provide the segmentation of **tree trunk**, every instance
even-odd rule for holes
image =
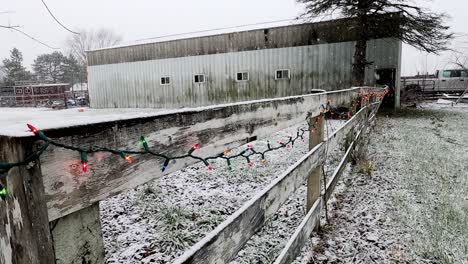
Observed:
[[[364,86],[365,80],[365,71],[367,63],[366,57],[367,45],[367,40],[359,40],[356,42],[354,58],[353,71],[353,78],[352,83],[353,81],[353,86]]]
[[[367,46],[367,42],[369,38],[369,23],[367,15],[367,11],[369,8],[369,2],[361,0],[358,3],[358,13],[357,18],[359,25],[360,29],[358,35],[358,39],[356,42],[354,58],[352,82],[353,86],[364,86],[365,82],[365,70],[368,64],[366,58]]]

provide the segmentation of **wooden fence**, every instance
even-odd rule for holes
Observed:
[[[74,151],[52,147],[43,154],[40,161],[12,169],[0,181],[10,192],[6,200],[0,204],[0,263],[105,263],[98,204],[102,200],[192,164],[193,160],[185,160],[172,165],[164,172],[160,171],[161,160],[145,156],[137,157],[132,164],[123,162],[117,156],[104,154],[89,157],[90,171],[85,174],[81,171],[79,158]],[[109,146],[122,149],[139,149],[138,140],[141,135],[145,135],[148,144],[168,155],[184,155],[194,142],[199,142],[202,146],[197,152],[200,156],[215,155],[226,149],[231,149],[304,121],[307,114],[314,118],[320,115],[319,106],[329,100],[335,105],[349,106],[356,97],[368,88],[354,88],[345,90],[317,94],[230,104],[154,115],[149,117],[62,128],[44,131],[50,138],[67,144],[84,146],[91,145]],[[295,258],[319,221],[321,207],[329,198],[360,135],[366,131],[369,120],[373,118],[380,105],[375,96],[370,98],[370,102],[357,112],[346,124],[323,141],[314,136],[310,143],[310,151],[295,164],[179,258],[175,263],[225,263],[230,261],[246,243],[280,207],[299,186],[308,181],[308,212],[275,263],[289,263]],[[16,162],[23,159],[38,147],[33,137],[10,137],[0,136],[0,162]],[[321,169],[326,149],[333,149],[346,140],[350,144],[345,155],[326,186],[326,192],[321,195],[320,184]],[[317,132],[321,137],[323,129],[323,121],[319,121]]]

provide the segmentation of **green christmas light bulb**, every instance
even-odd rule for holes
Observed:
[[[5,199],[6,199],[8,193],[5,187],[0,184],[0,198]]]
[[[146,151],[149,151],[149,147],[147,142],[143,136],[140,137],[140,142],[143,146]]]

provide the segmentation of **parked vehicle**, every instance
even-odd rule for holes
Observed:
[[[428,93],[461,93],[465,91],[468,87],[468,70],[456,69],[454,70],[446,70],[438,71],[433,75],[420,75],[409,77],[402,77],[401,83],[404,91],[411,90],[415,90],[419,92]]]
[[[66,108],[65,105],[66,104],[62,101],[53,101],[51,106],[53,110],[54,109],[62,109]]]
[[[77,105],[82,106],[87,106],[88,104],[88,100],[87,102],[86,98],[82,97],[79,97],[76,99]]]
[[[70,100],[67,100],[67,105],[70,106],[76,106],[76,101],[72,99],[68,99]]]

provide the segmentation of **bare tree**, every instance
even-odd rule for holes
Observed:
[[[460,53],[455,53],[453,57],[454,57],[453,64],[466,71],[468,71],[468,58],[462,54]]]
[[[410,0],[296,0],[297,2],[305,4],[306,11],[300,16],[303,18],[309,18],[325,14],[333,14],[337,13],[344,17],[351,18],[355,18],[358,30],[353,67],[353,85],[359,86],[364,85],[365,71],[366,67],[371,63],[366,60],[367,41],[369,40],[380,31],[386,30],[387,36],[397,38],[408,44],[426,52],[438,54],[440,52],[448,49],[449,43],[453,37],[452,33],[448,32],[449,28],[445,23],[447,16],[445,13],[435,13],[426,8],[416,5]],[[397,26],[395,30],[389,30],[385,27],[396,20]]]
[[[122,41],[122,37],[111,30],[107,29],[100,29],[96,31],[92,30],[80,30],[80,35],[72,34],[67,38],[66,42],[66,46],[70,55],[74,56],[78,61],[81,68],[80,73],[78,77],[81,83],[86,82],[87,78],[87,60],[86,51],[102,48],[109,47],[118,44]]]
[[[100,29],[96,31],[90,30],[81,30],[79,35],[74,34],[69,36],[69,37],[66,41],[66,45],[70,53],[76,57],[82,65],[86,65],[86,51],[112,46],[118,44],[122,41],[122,37],[111,30],[107,29]]]

